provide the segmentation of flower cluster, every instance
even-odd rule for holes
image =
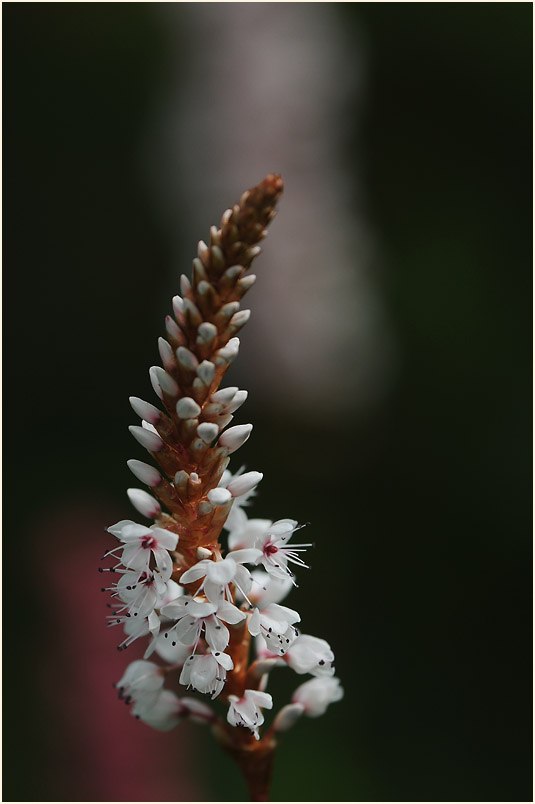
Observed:
[[[120,543],[106,554],[115,564],[100,571],[113,574],[110,624],[125,630],[119,647],[122,651],[139,638],[149,637],[143,660],[131,662],[117,685],[120,697],[132,705],[132,714],[157,729],[168,730],[185,718],[219,725],[215,732],[230,751],[239,752],[259,741],[265,710],[273,707],[272,697],[266,690],[270,671],[281,665],[314,677],[296,689],[291,703],[280,709],[263,741],[273,741],[273,735],[287,730],[301,716],[317,717],[344,694],[334,674],[334,654],[326,641],[300,631],[300,614],[281,603],[296,584],[295,573],[308,567],[302,555],[311,545],[294,537],[300,526],[292,519],[271,520],[248,518],[245,510],[263,475],[259,471],[229,471],[230,457],[251,435],[252,424],[229,425],[248,393],[235,387],[219,387],[226,371],[239,350],[237,333],[249,318],[249,311],[240,309],[241,298],[256,280],[248,271],[283,188],[281,177],[270,175],[223,215],[220,228],[212,227],[210,245],[200,242],[191,280],[181,276],[181,295],[173,298],[174,317],[166,317],[167,339],[159,339],[161,364],[150,369],[150,380],[162,406],[155,406],[136,397],[129,399],[142,424],[129,429],[160,467],[135,460],[127,461],[131,471],[152,493],[136,488],[127,491],[136,511],[154,524],[144,525],[125,519],[107,529]],[[183,693],[191,691],[226,702],[226,721],[220,721],[211,703],[163,687],[169,677]],[[219,539],[225,528],[227,550]],[[153,654],[162,661],[158,664],[148,660]]]

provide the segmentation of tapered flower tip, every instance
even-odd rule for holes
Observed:
[[[151,487],[156,487],[161,483],[162,479],[161,475],[154,467],[140,461],[132,459],[127,461],[127,465],[131,472],[143,483]]]
[[[154,391],[159,398],[163,401],[163,393],[159,383],[157,371],[158,367],[152,366],[149,370],[150,381]]]
[[[244,404],[248,396],[248,392],[245,390],[238,390],[231,402],[226,406],[227,413],[232,413],[236,411],[240,406]]]
[[[158,423],[161,417],[161,412],[153,405],[135,396],[131,396],[129,399],[130,404],[135,413],[141,418],[154,425]]]
[[[153,431],[154,429],[152,425],[146,423],[145,427],[141,427],[132,425],[128,428],[130,432],[138,442],[146,449],[151,452],[157,452],[163,448],[163,442],[157,433]]]
[[[218,445],[226,448],[230,454],[243,445],[247,440],[252,432],[253,426],[252,424],[245,424],[232,427],[225,431],[223,433],[219,439]]]
[[[256,471],[250,471],[233,479],[226,487],[233,497],[238,497],[252,490],[263,479],[263,474]]]
[[[198,361],[194,354],[189,350],[185,347],[180,346],[176,351],[176,356],[180,364],[185,368],[196,372],[198,365]]]
[[[231,402],[235,395],[238,391],[238,387],[227,387],[217,391],[211,395],[211,400],[214,402],[218,402],[223,404],[227,404]]]
[[[175,397],[180,393],[180,389],[174,379],[163,368],[156,366],[151,368],[162,391],[170,396]]]
[[[130,501],[139,513],[150,519],[156,519],[161,513],[161,507],[157,500],[142,489],[131,488],[126,491]]]

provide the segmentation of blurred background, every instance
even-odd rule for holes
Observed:
[[[270,171],[283,173],[287,189],[255,270],[259,281],[246,300],[253,312],[228,381],[250,391],[235,423],[254,422],[254,434],[234,462],[265,473],[252,514],[305,521],[316,547],[287,604],[300,610],[306,631],[330,640],[346,696],[321,719],[302,722],[286,735],[277,755],[273,801],[532,800],[531,298],[532,8],[528,3],[317,3],[10,3],[3,6],[4,94],[4,800],[239,801],[247,797],[239,773],[203,728],[187,725],[164,735],[134,721],[111,687],[142,646],[125,656],[116,652],[117,632],[105,630],[105,596],[100,594],[99,557],[113,545],[103,528],[133,514],[124,490],[134,484],[125,460],[145,457],[126,429],[137,421],[127,402],[131,393],[153,401],[148,376],[180,273],[189,271],[197,242],[241,194]],[[269,684],[278,705],[286,701],[302,678],[280,671]]]

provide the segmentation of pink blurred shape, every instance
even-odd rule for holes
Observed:
[[[42,597],[44,626],[51,625],[49,651],[38,660],[42,671],[36,678],[37,691],[48,699],[53,721],[46,724],[46,732],[53,745],[48,747],[50,756],[57,759],[57,767],[48,767],[47,783],[58,800],[88,801],[197,801],[206,799],[193,776],[198,735],[194,724],[183,724],[170,733],[160,733],[134,719],[111,685],[122,676],[127,663],[142,656],[144,646],[141,639],[125,652],[118,652],[116,647],[122,638],[122,627],[106,628],[108,593],[99,592],[114,576],[98,573],[99,558],[114,545],[114,538],[103,528],[124,517],[123,513],[92,504],[67,507],[53,511],[33,527],[39,531],[34,556],[42,570],[43,588],[47,591]]]

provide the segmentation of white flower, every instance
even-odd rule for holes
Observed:
[[[186,713],[178,696],[170,690],[165,689],[160,691],[158,696],[152,705],[148,707],[138,703],[134,704],[131,714],[159,731],[169,731],[181,722]]]
[[[234,695],[229,695],[229,707],[227,715],[227,720],[230,725],[249,728],[257,740],[259,739],[258,728],[264,723],[264,717],[260,707],[271,709],[273,705],[272,697],[267,693],[256,690],[245,689],[242,699]]]
[[[181,684],[191,687],[205,694],[210,694],[212,698],[217,697],[223,688],[226,680],[226,671],[233,669],[233,662],[230,656],[220,651],[211,651],[211,654],[199,655],[191,655],[184,664],[179,680]]]
[[[261,634],[266,641],[271,652],[284,655],[298,635],[297,629],[292,628],[292,624],[300,621],[300,615],[290,608],[272,603],[260,612],[256,607],[248,623],[249,632],[254,636]]]
[[[341,700],[344,695],[344,691],[340,684],[340,679],[332,677],[319,677],[310,680],[299,686],[295,691],[292,697],[293,704],[300,704],[303,708],[304,714],[310,717],[317,717],[324,714],[329,704]]]
[[[185,596],[161,608],[165,616],[178,621],[165,632],[165,636],[188,645],[197,644],[203,630],[205,631],[206,640],[210,647],[217,651],[224,651],[229,643],[230,635],[228,630],[221,622],[236,623],[246,618],[246,614],[230,603],[225,600],[220,600],[216,604]]]
[[[292,669],[299,674],[309,673],[315,676],[330,676],[334,675],[334,654],[331,649],[329,644],[324,640],[307,634],[301,634],[290,646],[285,656],[285,659]]]
[[[230,550],[255,547],[255,543],[259,537],[264,536],[269,527],[272,525],[272,520],[254,518],[249,520],[244,514],[244,519],[240,521],[230,530],[228,538],[228,546]],[[228,526],[228,518],[226,523]]]
[[[253,487],[238,496],[233,495],[235,498],[224,526],[229,531],[241,526],[247,520],[247,516],[242,507],[250,505],[251,498],[256,495],[256,483]],[[242,466],[234,475],[228,470],[224,471],[218,485],[220,487],[227,488],[230,484],[230,488],[236,487],[236,483],[243,474],[246,466]]]
[[[276,578],[263,570],[258,569],[251,572],[252,587],[248,595],[251,602],[261,610],[271,603],[280,603],[289,593],[293,587],[293,583],[291,578],[287,576],[283,579]]]
[[[119,649],[125,649],[137,639],[150,633],[153,638],[145,653],[144,658],[148,658],[154,650],[156,638],[160,629],[160,617],[156,610],[183,594],[183,588],[171,580],[164,582],[157,572],[153,573],[124,571],[118,583],[112,588],[114,595],[125,602],[125,606],[115,605],[115,613],[109,616],[109,626],[123,624],[127,638],[119,645]]]
[[[162,731],[169,731],[181,722],[184,718],[188,718],[198,723],[209,723],[215,721],[215,715],[209,706],[195,699],[187,697],[180,698],[172,691],[163,688],[152,706],[148,707],[135,704],[132,711],[134,716],[156,729]]]
[[[231,602],[232,596],[228,587],[231,582],[240,590],[245,598],[250,587],[251,581],[249,571],[241,564],[254,562],[260,560],[261,554],[259,550],[253,549],[231,551],[225,559],[215,561],[210,559],[203,559],[180,576],[180,584],[188,584],[204,578],[203,582],[196,591],[197,596],[202,591],[210,602],[217,603],[224,594]]]
[[[166,632],[160,632],[156,638],[154,645],[154,649],[157,655],[161,657],[165,662],[171,665],[181,665],[185,662],[187,658],[192,652],[192,645],[187,646],[179,642],[169,640],[166,636]]]
[[[178,540],[178,535],[169,531],[156,526],[148,527],[135,523],[130,520],[123,520],[108,528],[109,532],[116,536],[125,546],[108,552],[105,556],[114,555],[118,550],[122,550],[120,558],[121,563],[129,569],[148,572],[151,553],[156,561],[156,565],[164,580],[168,580],[171,576],[173,567],[171,558],[168,551],[176,548]]]
[[[122,678],[116,685],[119,691],[119,697],[129,703],[132,699],[138,706],[139,711],[148,710],[156,701],[164,682],[164,678],[161,667],[151,662],[141,660],[137,660],[128,665]]]
[[[312,544],[300,544],[287,546],[287,543],[298,526],[296,520],[284,519],[275,522],[261,535],[256,539],[255,547],[263,552],[260,560],[269,574],[277,578],[283,579],[287,577],[293,578],[293,574],[287,566],[289,562],[308,568],[297,553],[302,552]]]
[[[127,570],[121,576],[116,586],[117,595],[126,605],[117,611],[128,610],[128,616],[145,617],[155,608],[167,590],[167,585],[159,573],[148,570],[138,571]]]

